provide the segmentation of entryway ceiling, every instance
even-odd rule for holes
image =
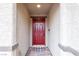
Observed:
[[[26,5],[28,10],[31,15],[47,15],[49,11],[52,6],[52,3],[27,3]],[[37,8],[37,4],[38,4],[42,7],[38,8]]]

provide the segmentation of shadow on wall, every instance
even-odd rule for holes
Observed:
[[[17,48],[17,52],[16,50],[17,56],[22,56],[21,52],[19,48]]]
[[[72,48],[68,46],[64,46],[60,44],[58,44],[59,48],[60,48],[65,52],[69,52],[76,56],[79,56],[79,52]]]

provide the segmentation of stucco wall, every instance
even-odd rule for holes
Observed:
[[[61,21],[60,26],[60,31],[61,29],[60,34],[60,39],[61,37],[60,43],[64,46],[68,46],[70,48],[74,48],[70,50],[72,51],[73,49],[76,50],[78,53],[79,51],[79,4],[75,3],[70,3],[64,4],[64,3],[60,5],[61,10],[60,13],[61,18],[60,19],[60,23]],[[71,55],[72,57],[73,54],[69,52],[65,52],[61,51],[61,55],[65,55],[66,56]],[[67,49],[68,49],[68,48],[67,47]],[[75,51],[75,53],[76,53],[76,52]],[[70,53],[70,54],[69,55],[69,53]]]
[[[17,40],[19,44],[19,48],[20,52],[21,55],[25,55],[29,47],[30,43],[30,40],[29,42],[30,38],[29,35],[30,37],[29,33],[30,35],[30,24],[29,26],[30,22],[29,24],[30,19],[29,18],[29,14],[26,7],[22,4],[17,4],[17,23],[16,21],[17,25],[16,24],[17,28],[17,32],[16,30],[17,37]]]
[[[48,16],[48,30],[49,28],[48,37],[48,46],[53,56],[54,54],[55,56],[60,54],[60,50],[58,46],[58,45],[60,38],[60,8],[59,4],[54,4],[51,9]]]
[[[11,55],[11,49],[13,44],[12,44],[14,40],[16,44],[16,40],[17,39],[13,38],[14,34],[13,32],[14,26],[13,28],[14,24],[13,22],[15,19],[14,20],[15,16],[12,16],[15,14],[13,13],[15,4],[9,3],[0,3],[0,53],[1,57],[3,55],[7,56],[5,55]]]

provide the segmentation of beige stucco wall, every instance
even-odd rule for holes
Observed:
[[[60,49],[59,49],[58,45],[60,38],[60,5],[58,4],[54,4],[51,9],[48,16],[48,30],[49,28],[48,35],[48,46],[53,56],[54,54],[56,56],[60,54]]]
[[[30,19],[29,18],[29,14],[26,7],[22,4],[16,4],[17,8],[16,11],[17,9],[17,13],[16,26],[17,26],[16,29],[17,41],[19,45],[19,48],[18,46],[20,54],[23,56],[25,55],[29,47],[30,42],[29,44],[30,41],[29,40],[30,36],[29,38],[30,34],[29,36],[30,32],[29,29],[30,31],[30,24],[29,26],[30,22],[29,24]]]

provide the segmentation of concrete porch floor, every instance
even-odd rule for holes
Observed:
[[[26,56],[52,56],[51,52],[50,51],[47,47],[30,47],[27,53],[26,52]]]

